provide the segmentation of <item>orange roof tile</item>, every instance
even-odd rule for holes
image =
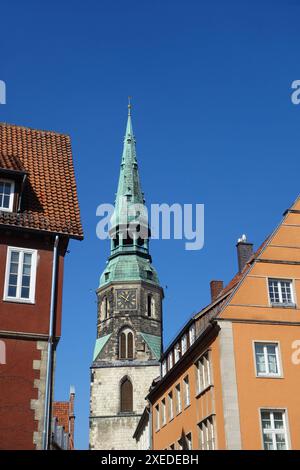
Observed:
[[[50,131],[43,131],[4,123],[0,123],[0,169],[22,172],[26,172],[28,176],[23,192],[21,211],[16,213],[0,212],[0,224],[47,231],[65,235],[74,238],[83,239],[83,232],[81,223],[72,155],[70,136]]]

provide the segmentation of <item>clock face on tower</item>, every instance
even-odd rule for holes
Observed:
[[[137,294],[135,289],[121,289],[117,290],[117,309],[132,310],[136,309],[137,307]]]

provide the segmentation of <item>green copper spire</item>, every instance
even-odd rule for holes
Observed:
[[[111,254],[106,268],[100,279],[100,286],[118,280],[146,280],[155,284],[159,284],[156,272],[151,264],[151,257],[149,253],[149,233],[148,220],[140,217],[135,225],[136,206],[142,215],[146,215],[146,210],[144,198],[140,183],[136,153],[136,144],[132,126],[131,113],[131,104],[129,101],[128,108],[128,115],[122,155],[119,179],[115,202],[115,207],[111,222]],[[137,227],[141,234],[136,234],[133,238],[129,233],[130,224]]]
[[[144,204],[144,199],[140,184],[137,161],[136,155],[135,138],[133,132],[131,116],[131,103],[128,106],[128,116],[122,156],[120,173],[118,187],[115,204],[115,213],[119,213],[125,197],[129,204],[130,203]]]

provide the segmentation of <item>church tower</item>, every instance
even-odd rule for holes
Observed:
[[[98,304],[97,323],[97,337],[91,369],[90,422],[90,448],[102,450],[127,450],[135,449],[134,431],[146,404],[145,397],[154,378],[160,375],[159,360],[162,344],[162,307],[163,291],[161,287],[149,253],[149,241],[150,231],[147,222],[144,218],[145,202],[140,183],[136,155],[135,140],[132,128],[131,115],[131,107],[129,103],[128,116],[119,180],[111,226],[111,249],[106,267],[100,278],[100,283],[97,293]],[[135,213],[133,209],[137,203],[141,209]]]

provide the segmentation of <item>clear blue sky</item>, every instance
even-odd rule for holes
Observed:
[[[142,184],[148,203],[205,203],[205,247],[199,252],[185,251],[183,241],[152,241],[151,248],[154,262],[165,290],[164,313],[164,336],[166,344],[186,320],[209,301],[209,281],[214,278],[230,280],[237,268],[235,245],[238,237],[244,232],[257,247],[280,220],[282,213],[296,197],[299,191],[300,106],[291,105],[291,81],[300,78],[299,44],[300,40],[299,18],[300,6],[296,0],[203,1],[199,0],[147,0],[26,1],[2,0],[1,4],[0,57],[0,78],[7,82],[7,106],[0,106],[0,121],[71,134],[85,240],[70,243],[71,254],[67,255],[64,288],[63,335],[58,348],[55,399],[67,399],[70,383],[76,386],[76,444],[78,448],[88,448],[89,373],[96,332],[96,288],[108,254],[108,243],[96,239],[96,206],[103,202],[114,202],[126,120],[127,95],[133,95],[133,119]]]

